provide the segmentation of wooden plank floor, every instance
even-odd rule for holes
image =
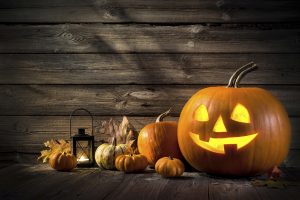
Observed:
[[[197,172],[185,172],[181,178],[173,179],[166,179],[157,174],[154,170],[150,169],[143,173],[133,174],[127,174],[117,171],[102,170],[98,168],[80,169],[76,169],[72,172],[58,172],[53,170],[47,165],[34,165],[15,164],[8,166],[3,165],[0,170],[0,199],[115,199],[176,199],[239,199],[249,199],[253,200],[258,199],[297,199],[300,195],[300,186],[299,184],[300,170],[284,169],[283,180],[297,183],[282,189],[253,186],[249,178],[231,179],[210,176],[206,174]]]

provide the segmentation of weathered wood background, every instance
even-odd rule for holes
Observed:
[[[168,199],[177,200],[193,200],[197,199],[206,200],[286,200],[295,200],[300,194],[300,188],[299,184],[300,174],[298,169],[287,168],[283,168],[283,177],[285,182],[281,181],[276,181],[277,187],[281,185],[282,189],[276,189],[268,187],[259,187],[254,183],[266,179],[263,177],[258,177],[254,179],[248,178],[227,178],[208,175],[204,173],[194,172],[185,172],[182,177],[174,178],[163,178],[152,169],[147,169],[142,173],[132,173],[124,174],[123,172],[110,170],[102,170],[99,168],[86,168],[82,169],[78,168],[68,173],[63,173],[53,170],[47,165],[38,165],[16,164],[9,167],[0,168],[0,174],[1,178],[0,185],[0,196],[2,200],[47,199],[81,200],[92,199],[119,200],[135,200],[164,200]],[[285,187],[283,183],[289,184]]]
[[[284,164],[290,167],[300,167],[300,70],[299,66],[300,40],[300,6],[297,0],[246,0],[242,1],[226,0],[188,0],[184,1],[178,0],[53,0],[49,1],[33,0],[0,1],[0,158],[2,162],[13,161],[20,162],[27,161],[27,157],[41,151],[43,141],[53,138],[68,138],[68,115],[75,108],[84,107],[96,114],[96,137],[99,142],[103,136],[102,121],[112,117],[121,121],[121,115],[127,115],[137,129],[154,120],[155,116],[173,106],[173,120],[179,116],[181,108],[190,96],[198,90],[210,85],[225,84],[234,70],[241,65],[253,60],[259,65],[259,70],[248,75],[242,83],[261,87],[269,90],[280,99],[287,108],[293,127],[293,139],[289,155]],[[75,118],[80,126],[88,126],[88,117],[83,116]]]

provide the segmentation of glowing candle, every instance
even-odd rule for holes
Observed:
[[[85,157],[87,156],[81,155],[82,156],[78,159],[76,160],[80,163],[85,163],[89,162],[89,158]]]

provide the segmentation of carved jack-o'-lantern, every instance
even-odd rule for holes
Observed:
[[[243,75],[256,67],[253,63],[249,63],[235,72],[231,78],[227,87],[210,87],[199,91],[191,97],[184,107],[181,113],[178,126],[178,140],[181,151],[185,158],[194,168],[210,173],[229,175],[254,175],[266,172],[270,170],[281,163],[287,155],[290,141],[291,130],[289,120],[286,111],[278,100],[267,91],[259,88],[238,88],[239,81]]]

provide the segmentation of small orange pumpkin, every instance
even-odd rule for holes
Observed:
[[[130,154],[126,155],[121,155],[116,158],[115,163],[116,168],[120,171],[123,171],[127,173],[132,172],[136,172],[145,170],[148,165],[148,163],[147,159],[144,155],[140,154]]]
[[[156,172],[160,174],[161,176],[166,177],[178,177],[182,175],[185,169],[184,165],[181,160],[175,158],[169,157],[163,157],[156,162],[155,167]]]
[[[64,152],[60,152],[52,155],[51,156],[49,160],[49,163],[52,168],[59,171],[70,171],[76,167],[77,163],[76,157],[72,154]]]
[[[158,116],[155,123],[147,124],[140,132],[138,139],[138,149],[140,153],[146,156],[150,166],[154,167],[157,160],[165,156],[171,156],[175,158],[182,158],[182,156],[178,145],[177,134],[177,122],[173,121],[163,121],[163,118],[169,115],[170,111],[169,109],[168,111]]]

